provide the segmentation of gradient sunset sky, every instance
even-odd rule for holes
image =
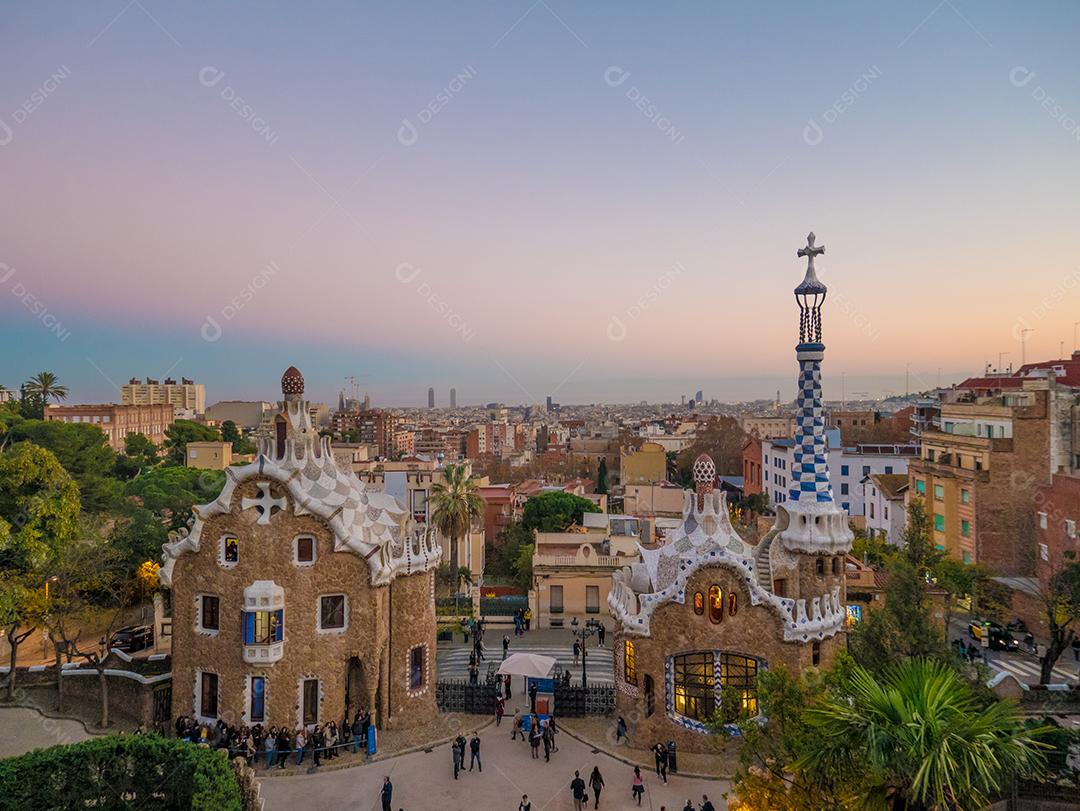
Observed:
[[[349,374],[380,404],[420,405],[433,384],[443,405],[455,385],[460,403],[536,401],[551,393],[562,403],[675,400],[698,389],[724,400],[795,395],[797,312],[791,293],[806,265],[794,255],[812,228],[827,248],[818,271],[831,290],[825,313],[825,396],[857,393],[903,392],[906,363],[915,389],[979,372],[986,362],[1020,362],[1020,331],[1027,328],[1029,361],[1070,353],[1080,315],[1080,4],[918,0],[902,3],[576,3],[560,0],[471,3],[277,3],[175,4],[154,0],[5,4],[0,14],[0,328],[0,383],[11,388],[43,368],[57,372],[77,403],[116,400],[116,385],[134,376],[188,376],[206,384],[208,400],[276,398],[281,370],[293,363],[305,373],[310,397],[334,402]]]

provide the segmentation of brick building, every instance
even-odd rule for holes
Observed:
[[[351,717],[360,708],[371,710],[380,728],[427,724],[435,715],[435,656],[434,571],[442,553],[433,536],[415,533],[411,516],[393,496],[365,488],[356,477],[337,468],[328,440],[319,437],[310,419],[300,373],[291,366],[282,379],[283,400],[274,421],[273,437],[261,439],[255,463],[230,469],[225,487],[215,502],[196,508],[196,520],[191,532],[166,545],[160,580],[172,593],[173,713],[209,721],[305,726]]]
[[[127,435],[142,434],[158,445],[165,442],[165,429],[175,421],[175,407],[167,404],[141,405],[91,404],[87,405],[49,405],[45,407],[44,420],[93,424],[104,432],[111,447],[117,451],[124,451]]]
[[[800,255],[809,257],[806,276],[795,292],[800,308],[799,391],[794,444],[798,447],[786,501],[776,505],[777,517],[773,528],[756,546],[743,541],[730,524],[725,495],[714,491],[716,465],[704,454],[694,462],[695,493],[685,492],[682,522],[662,547],[640,549],[642,561],[615,572],[608,604],[617,622],[615,676],[618,714],[636,720],[630,734],[639,745],[671,740],[687,751],[712,751],[706,723],[721,705],[722,689],[735,689],[744,715],[757,715],[757,678],[759,671],[783,664],[794,674],[812,667],[828,667],[844,645],[846,556],[853,540],[846,512],[835,503],[829,481],[820,380],[822,355],[820,308],[826,288],[816,277],[813,258],[821,252],[812,233]]]
[[[744,483],[744,495],[748,495],[763,493],[762,442],[757,436],[751,435],[743,447],[742,454],[743,475]]]

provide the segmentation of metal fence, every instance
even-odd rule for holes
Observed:
[[[568,717],[603,716],[613,714],[615,707],[615,688],[611,686],[593,686],[585,688],[578,686],[565,687],[558,684],[555,689],[554,703],[557,716]]]
[[[436,685],[436,699],[439,709],[444,712],[456,712],[472,714],[493,715],[495,710],[496,687],[493,681],[481,684],[473,685],[462,679],[447,679],[438,681]]]
[[[528,608],[528,595],[505,595],[497,597],[481,597],[480,604],[480,610],[481,616],[512,616],[519,610],[524,610]]]

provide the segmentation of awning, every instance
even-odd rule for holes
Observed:
[[[498,671],[499,675],[523,676],[535,678],[548,678],[555,666],[557,660],[552,657],[529,653],[515,653],[510,655],[502,662]]]

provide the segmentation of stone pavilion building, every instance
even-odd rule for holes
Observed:
[[[685,491],[681,525],[659,549],[640,548],[641,561],[614,573],[608,605],[617,621],[615,675],[618,713],[627,719],[638,745],[673,740],[686,751],[706,750],[707,723],[720,708],[723,688],[736,690],[745,713],[757,714],[757,676],[760,671],[783,664],[795,674],[811,667],[827,667],[844,644],[841,633],[845,622],[845,558],[853,539],[846,512],[835,503],[829,481],[820,367],[825,348],[821,340],[821,309],[827,289],[816,277],[815,258],[825,251],[810,233],[807,247],[797,252],[809,260],[805,278],[794,291],[800,310],[800,339],[796,351],[799,369],[794,462],[786,501],[776,506],[777,516],[772,530],[756,545],[747,544],[731,526],[724,493],[713,491],[716,473],[712,460],[702,454],[694,463],[695,492]]]
[[[166,545],[160,581],[172,591],[173,714],[233,723],[301,726],[340,720],[362,708],[369,710],[380,727],[400,727],[426,723],[436,716],[434,574],[442,553],[434,535],[418,532],[409,513],[393,496],[368,490],[350,471],[338,469],[327,438],[320,437],[311,421],[302,374],[291,366],[281,379],[282,395],[270,436],[260,440],[257,458],[249,465],[226,468],[227,482],[215,502],[198,507],[192,528]]]

